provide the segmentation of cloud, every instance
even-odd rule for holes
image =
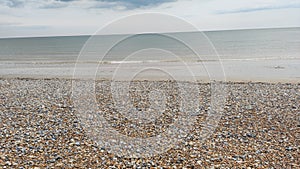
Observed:
[[[132,9],[146,7],[153,6],[157,6],[166,3],[170,2],[174,2],[178,0],[99,0],[97,1],[106,2],[115,3],[116,5],[123,6],[127,9]]]
[[[24,1],[22,0],[2,0],[0,3],[2,5],[12,8],[23,7],[24,5]]]
[[[15,26],[19,26],[22,24],[18,22],[0,22],[0,27],[4,27]]]
[[[281,5],[273,6],[275,5],[264,6],[256,7],[246,8],[242,8],[227,10],[220,10],[215,13],[217,14],[229,14],[240,13],[244,13],[260,11],[272,10],[281,9],[298,8],[300,8],[300,3],[294,3],[296,4]]]
[[[5,7],[12,8],[23,8],[27,7],[32,8],[57,8],[66,7],[68,2],[75,1],[73,0],[1,0],[0,3],[0,5]]]
[[[67,2],[76,1],[74,0],[55,0],[58,1],[63,2]]]
[[[127,10],[141,8],[158,6],[165,3],[179,1],[177,0],[1,0],[0,5],[2,5],[6,6],[10,8],[25,7],[25,6],[43,8],[59,8],[68,7],[66,6],[78,3],[76,4],[81,4],[83,3],[90,4],[92,5],[88,8],[98,8],[127,9]]]
[[[40,8],[48,9],[55,8],[61,8],[69,6],[67,5],[69,4],[62,2],[64,1],[55,1],[51,2],[49,4],[49,2],[45,4],[40,6]],[[65,2],[68,2],[68,0],[67,1],[65,0]]]
[[[300,0],[225,0],[187,0],[94,0],[0,0],[0,36],[34,36],[65,35],[92,34],[100,28],[120,18],[138,13],[149,12],[160,13],[164,13],[180,17],[196,26],[201,30],[247,29],[252,28],[283,27],[300,27],[300,19]],[[165,26],[160,29],[165,32]]]

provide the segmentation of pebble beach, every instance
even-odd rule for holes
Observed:
[[[1,78],[0,83],[0,168],[134,168],[259,168],[300,168],[300,83],[271,83],[249,82],[226,82],[228,92],[222,116],[212,135],[201,141],[200,132],[209,107],[210,87],[209,83],[197,83],[200,92],[199,99],[200,113],[195,116],[196,120],[191,131],[184,137],[180,143],[166,151],[151,157],[139,158],[129,158],[116,155],[104,147],[99,145],[88,136],[76,114],[76,109],[71,98],[72,81],[65,79],[51,79]],[[123,119],[116,119],[122,121],[121,123],[112,120],[108,122],[118,124],[113,126],[121,133],[133,137],[146,137],[153,136],[162,131],[164,127],[152,129],[146,128],[138,130],[120,124],[130,122]],[[109,96],[109,91],[105,87],[109,81],[96,81],[97,101],[101,110],[110,112],[110,105],[113,101]],[[172,123],[172,115],[162,118],[161,125]],[[141,100],[142,92],[137,95],[132,95],[133,99]],[[134,83],[132,89],[138,88],[139,83]]]

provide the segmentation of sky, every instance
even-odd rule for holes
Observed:
[[[94,34],[100,28],[114,21],[127,16],[144,13],[160,13],[174,16],[194,25],[199,30],[221,30],[242,29],[265,28],[292,27],[300,27],[300,0],[0,0],[0,37],[20,37],[53,36],[86,35]],[[185,32],[184,28],[177,29]],[[156,30],[159,31],[166,31],[167,29]]]

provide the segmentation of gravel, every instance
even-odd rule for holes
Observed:
[[[106,147],[102,147],[89,137],[80,120],[76,115],[76,110],[71,99],[72,81],[63,79],[0,79],[0,168],[115,168],[199,168],[203,167],[216,168],[300,168],[300,106],[300,84],[278,83],[239,83],[227,82],[228,93],[222,117],[213,134],[202,142],[200,132],[209,109],[210,85],[205,83],[198,83],[200,94],[199,96],[200,113],[195,116],[197,119],[192,130],[185,136],[181,142],[164,153],[145,158],[129,158],[117,156],[109,151]],[[160,123],[148,123],[152,126],[141,126],[133,121],[112,112],[112,100],[108,88],[109,81],[96,81],[97,100],[101,111],[107,112],[106,117],[113,127],[121,133],[131,137],[151,137],[163,132],[172,122],[178,112],[177,104],[166,106],[170,111],[163,116],[159,117]],[[141,109],[147,107],[148,100],[143,90],[132,94],[134,104]],[[140,89],[140,82],[134,82],[131,90]],[[170,83],[172,82],[147,82],[143,84]],[[171,92],[172,96],[177,95]]]

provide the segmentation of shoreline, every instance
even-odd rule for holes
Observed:
[[[260,80],[254,81],[247,81],[237,80],[217,81],[213,80],[209,81],[209,80],[206,81],[202,80],[190,81],[186,81],[182,80],[184,81],[179,81],[177,82],[190,83],[206,84],[215,83],[234,84],[244,84],[248,83],[263,84],[300,84],[300,81],[258,81]],[[110,82],[114,80],[108,79],[79,79],[63,77],[21,77],[17,76],[13,77],[14,76],[9,76],[7,77],[0,77],[0,80],[26,80],[24,81],[33,80],[46,80],[44,81],[58,80],[67,81],[80,80],[84,81],[84,80],[88,81],[93,80],[97,83],[98,82]],[[152,82],[165,82],[169,81],[171,82],[175,82],[174,80],[158,79],[136,79],[129,82],[141,82],[145,81]],[[117,80],[114,82],[128,82],[130,81],[122,80]]]
[[[0,78],[25,78],[42,79],[46,78],[77,79],[87,79],[106,80],[117,79],[124,80],[133,79],[142,80],[147,79],[151,81],[169,79],[175,79],[183,81],[192,81],[209,82],[213,81],[234,82],[255,82],[278,83],[300,83],[300,60],[279,60],[257,61],[233,61],[211,62],[193,62],[185,64],[178,62],[168,62],[146,63],[137,64],[135,63],[109,64],[102,64],[100,65],[87,63],[74,65],[74,63],[70,64],[2,64],[0,71]]]

